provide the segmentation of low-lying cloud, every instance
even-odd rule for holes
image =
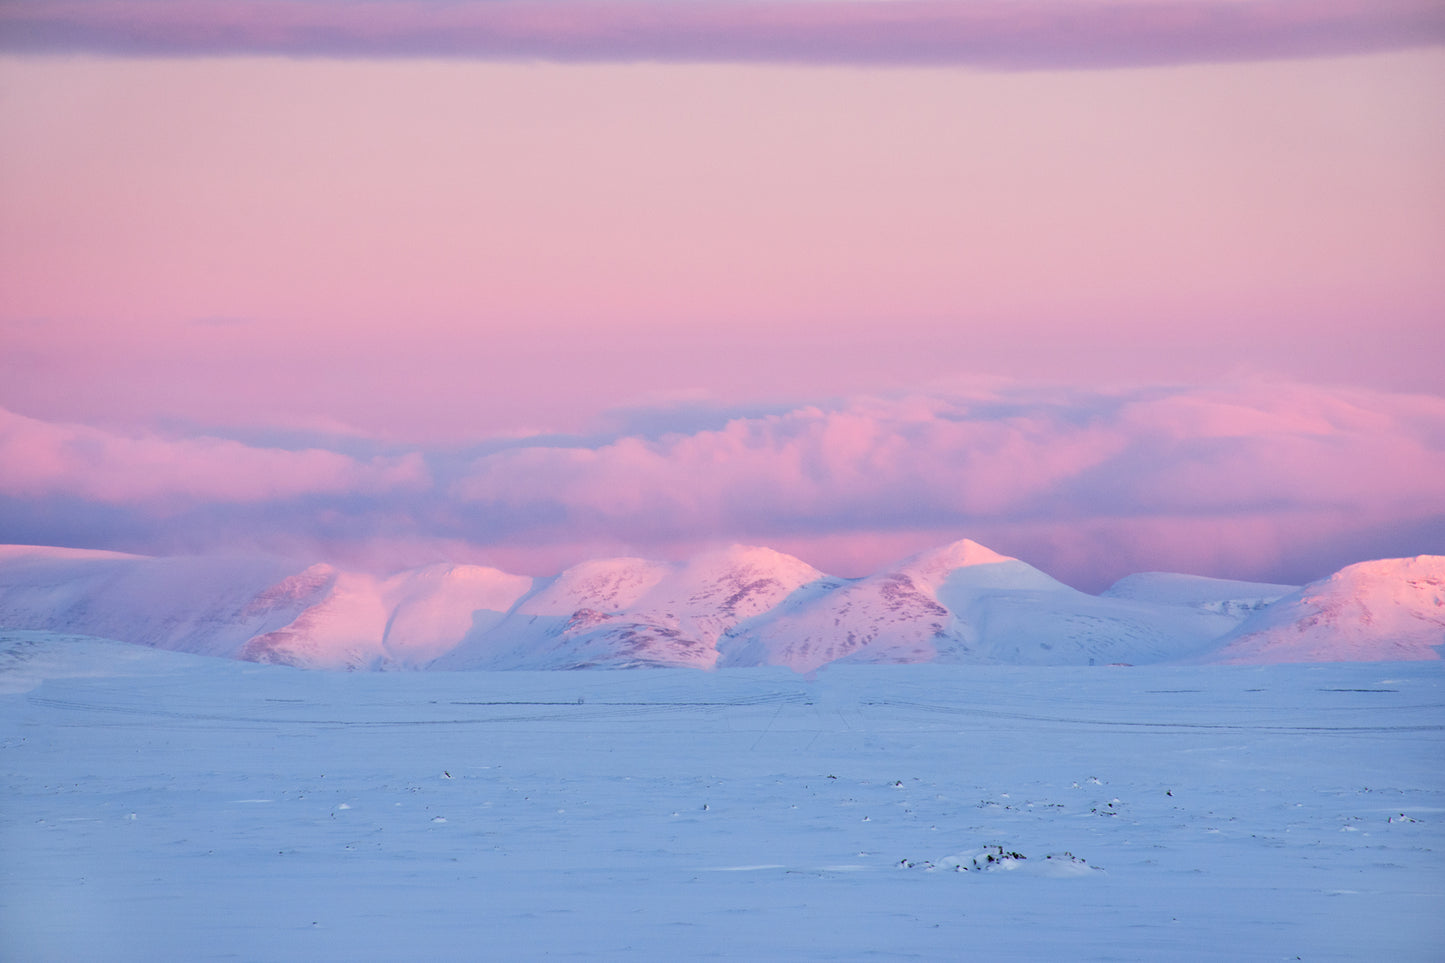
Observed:
[[[367,459],[325,450],[284,451],[201,437],[125,436],[93,427],[52,424],[7,413],[0,416],[0,542],[10,527],[25,539],[131,550],[284,550],[293,554],[357,556],[384,567],[448,557],[543,573],[597,554],[675,555],[724,540],[767,543],[842,574],[858,574],[917,548],[968,535],[1079,584],[1095,588],[1128,571],[1160,569],[1296,581],[1363,557],[1445,551],[1445,397],[1262,383],[1223,388],[1155,387],[1109,392],[1014,386],[964,393],[930,392],[740,415],[717,428],[565,441],[537,439],[467,458],[454,451],[421,451]],[[91,518],[89,537],[67,520]],[[55,519],[53,540],[44,536],[47,510]]]
[[[278,54],[292,56],[385,57],[441,57],[572,61],[765,62],[828,64],[963,65],[1005,69],[1109,67],[1347,54],[1437,44],[1445,40],[1445,8],[1432,0],[999,0],[493,0],[458,4],[432,0],[377,0],[361,4],[338,0],[13,0],[0,7],[0,48],[26,52],[98,52],[127,55]]]
[[[263,503],[305,496],[414,491],[431,485],[420,454],[363,461],[336,452],[317,449],[295,451],[251,446],[236,441],[207,437],[174,438],[151,433],[129,435],[87,426],[46,422],[0,409],[0,496],[21,499],[64,496],[94,503],[145,506],[208,503]]]

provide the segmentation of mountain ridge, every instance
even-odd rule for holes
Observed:
[[[732,545],[672,563],[629,557],[584,560],[553,577],[518,576],[488,566],[436,563],[385,576],[258,558],[161,557],[39,546],[0,546],[0,627],[94,636],[178,651],[307,668],[381,670],[553,669],[688,666],[705,669],[776,665],[807,672],[834,662],[1060,665],[1186,662],[1368,661],[1439,659],[1445,646],[1445,555],[1359,562],[1303,587],[1163,573],[1129,575],[1096,596],[1078,591],[1020,560],[963,539],[906,558],[859,579],[831,576],[792,556],[762,546]]]

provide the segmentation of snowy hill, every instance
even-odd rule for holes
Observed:
[[[337,568],[252,558],[163,558],[40,547],[0,546],[0,627],[112,639],[171,650],[311,668],[382,669],[542,669],[645,666],[730,667],[778,665],[805,672],[832,662],[1057,665],[1411,659],[1436,659],[1445,640],[1445,557],[1363,562],[1303,588],[1162,573],[1131,575],[1096,597],[1070,588],[1024,562],[964,540],[916,555],[859,580],[832,577],[791,556],[762,547],[734,546],[675,564],[623,557],[585,561],[552,578],[534,579],[481,566],[437,564],[382,577]]]
[[[1308,585],[1250,617],[1225,639],[1209,661],[1240,663],[1439,660],[1445,647],[1445,555],[1361,562]]]
[[[821,580],[823,574],[797,559],[766,548],[734,546],[674,567],[630,558],[588,563],[566,571],[552,584],[521,604],[492,635],[436,661],[435,668],[558,668],[656,666],[672,665],[711,668],[718,662],[718,639],[737,624],[770,611],[801,586]]]
[[[952,650],[968,647],[967,634],[937,597],[940,589],[956,571],[982,566],[986,579],[1001,587],[1014,577],[1033,583],[1030,568],[965,539],[939,549],[920,554],[858,581],[837,580],[818,587],[774,618],[735,633],[725,646],[725,665],[782,664],[803,672],[842,658],[880,662],[926,662]]]
[[[968,539],[915,556],[856,582],[846,583],[752,629],[729,644],[725,664],[779,664],[806,671],[833,661],[906,663],[921,662],[1035,664],[1081,664],[1164,661],[1200,649],[1237,624],[1229,615],[1159,605],[1135,600],[1096,597],[1074,590],[1019,560],[1002,556]]]
[[[631,606],[672,571],[666,564],[635,558],[590,559],[549,580],[538,580],[537,588],[487,631],[470,634],[451,650],[439,656],[429,667],[440,669],[469,669],[524,665],[529,658],[541,658],[562,646],[564,640]]]
[[[420,668],[475,633],[484,633],[494,627],[515,602],[532,588],[532,579],[478,566],[440,564],[409,571],[384,580],[361,574],[333,573],[325,595],[283,628],[250,639],[237,655],[242,659],[307,667],[386,668]],[[295,578],[305,579],[310,570]]]
[[[330,591],[335,572],[321,565],[297,574],[293,567],[270,560],[217,558],[160,558],[60,549],[7,546],[0,550],[0,626],[87,635],[206,655],[236,657],[250,638],[286,627]]]
[[[1172,573],[1149,572],[1126,576],[1101,593],[1101,597],[1127,599],[1160,604],[1184,606],[1225,615],[1246,617],[1297,590],[1299,586],[1220,579]]]
[[[532,585],[533,580],[475,566],[433,566],[382,579],[316,564],[297,572],[294,565],[269,559],[161,558],[44,548],[0,547],[0,626],[99,637],[179,651],[312,668],[417,667],[449,649],[471,631],[488,628]]]

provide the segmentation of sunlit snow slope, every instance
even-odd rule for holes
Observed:
[[[1074,590],[1031,566],[965,539],[900,561],[862,579],[840,579],[770,548],[734,546],[673,564],[627,557],[586,561],[550,579],[532,579],[481,566],[437,564],[383,578],[321,564],[304,567],[267,558],[162,558],[39,547],[0,546],[0,628],[50,631],[118,640],[172,650],[313,668],[382,669],[515,669],[665,666],[708,668],[778,665],[805,672],[833,662],[1054,665],[1439,659],[1445,637],[1445,556],[1357,564],[1304,588],[1163,573],[1131,575],[1097,596]]]
[[[306,667],[333,668],[417,667],[448,651],[472,632],[489,629],[532,585],[532,579],[475,566],[434,565],[381,579],[317,564],[301,570],[273,560],[217,558],[160,558],[13,546],[0,548],[0,627],[67,632],[195,653]]]
[[[841,659],[858,662],[922,662],[1032,664],[1100,664],[1110,662],[1157,662],[1197,651],[1238,624],[1233,615],[1123,598],[1090,596],[1066,586],[1025,563],[966,540],[916,556],[801,603],[734,640],[727,664],[782,664],[804,671]]]
[[[1439,659],[1445,643],[1445,555],[1361,562],[1308,585],[1255,614],[1224,639],[1212,661],[1248,663],[1347,661],[1393,661]]]
[[[801,560],[766,548],[735,546],[674,567],[635,559],[599,560],[574,567],[518,607],[494,632],[436,661],[437,668],[556,668],[656,666],[668,665],[710,668],[718,662],[718,638],[743,621],[770,612],[795,591],[824,577]]]

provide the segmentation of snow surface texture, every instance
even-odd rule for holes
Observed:
[[[830,665],[808,676],[781,669],[612,673],[312,673],[42,632],[1,632],[0,665],[0,959],[33,961],[518,959],[661,960],[1019,959],[1024,960],[1439,960],[1445,947],[1445,766],[1445,666],[1435,663],[1097,668]]]
[[[1130,576],[1096,597],[1073,589],[1026,564],[966,540],[909,558],[863,579],[839,579],[771,549],[737,546],[674,564],[628,558],[591,560],[549,579],[533,579],[478,566],[438,564],[382,578],[317,564],[300,571],[272,559],[156,558],[46,548],[0,547],[0,627],[101,637],[173,650],[303,667],[363,669],[545,669],[653,666],[716,668],[778,665],[806,672],[834,662],[1056,665],[1438,659],[1445,641],[1445,555],[1360,563],[1304,588],[1155,573]]]

